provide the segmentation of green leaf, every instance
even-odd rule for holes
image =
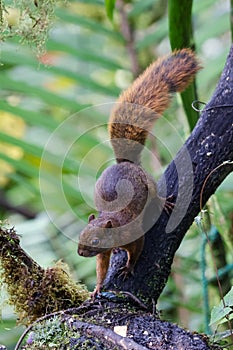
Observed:
[[[87,48],[83,49],[79,47],[77,48],[71,46],[60,41],[56,41],[55,39],[53,40],[49,40],[47,46],[48,50],[60,51],[64,52],[73,56],[77,59],[79,59],[85,62],[92,62],[98,65],[111,70],[122,69],[123,69],[123,66],[109,57],[102,55],[98,55],[94,52],[93,51],[89,51]]]
[[[105,4],[106,12],[108,17],[111,21],[113,20],[113,16],[115,5],[115,0],[105,0]]]
[[[16,171],[21,173],[30,178],[39,179],[39,168],[33,165],[29,162],[25,160],[21,159],[20,161],[18,160],[13,159],[10,157],[0,152],[0,159],[4,160],[5,161],[13,167]],[[59,176],[53,176],[55,175],[51,172],[43,170],[42,175],[43,179],[47,181],[48,184],[54,188],[58,188],[58,189],[62,186],[63,189],[65,193],[68,197],[72,199],[72,198],[76,200],[76,202],[81,198],[79,193],[76,188],[71,185],[66,181],[63,179],[62,184]],[[38,194],[40,193],[36,186],[34,190]],[[13,174],[10,178],[14,178]],[[42,179],[41,177],[40,180]]]
[[[230,330],[227,330],[223,332],[218,333],[214,333],[212,337],[210,338],[213,339],[213,342],[216,343],[221,340],[229,337],[232,336],[232,329],[228,329]],[[224,346],[223,349],[225,348]]]
[[[233,319],[233,313],[231,313],[233,312],[229,313],[227,318],[224,318],[218,322],[218,325],[223,324]]]
[[[153,33],[149,34],[147,32],[143,39],[137,41],[135,46],[138,51],[144,50],[145,49],[149,47],[147,46],[153,45],[153,46],[157,43],[158,43],[167,36],[167,18],[162,18],[160,22],[159,20],[159,25]]]
[[[100,22],[97,22],[93,20],[83,16],[80,16],[76,14],[74,15],[65,10],[58,9],[54,12],[59,18],[66,22],[75,24],[76,25],[90,29],[93,33],[97,33],[102,34],[119,42],[124,43],[125,41],[122,35],[119,33],[106,27],[105,25]]]
[[[225,295],[224,300],[225,304],[228,306],[233,307],[233,287],[231,287],[231,290]]]
[[[30,178],[38,178],[38,173],[39,175],[38,168],[37,168],[28,162],[22,159],[21,160],[17,160],[13,159],[5,154],[4,154],[0,152],[0,158],[8,163],[12,166],[18,171],[27,176]]]
[[[39,187],[35,185],[33,181],[25,181],[25,176],[18,174],[20,173],[14,172],[7,174],[7,177],[13,181],[21,187],[19,188],[25,188],[31,194],[35,194],[36,196],[40,196],[40,192],[38,188]],[[13,167],[17,170],[17,168]],[[17,165],[17,163],[14,164]],[[23,190],[24,189],[20,190],[23,191]],[[1,159],[1,154],[0,157]],[[8,162],[9,164],[9,159]],[[25,173],[23,174],[25,175]],[[19,161],[18,162],[19,164]]]
[[[215,306],[212,311],[211,314],[211,316],[210,325],[219,321],[227,315],[231,313],[233,310],[233,286],[230,291],[224,296],[224,304],[222,300],[221,301],[218,306]]]
[[[27,123],[30,125],[37,125],[37,126],[46,128],[46,130],[50,130],[52,131],[58,127],[59,125],[60,124],[48,115],[38,112],[30,110],[27,110],[17,106],[13,106],[4,101],[0,101],[0,110],[2,110],[13,114],[20,117]]]
[[[8,143],[17,146],[21,148],[26,152],[30,154],[39,158],[40,158],[43,152],[43,148],[40,147],[32,144],[28,142],[22,140],[7,134],[0,132],[0,138],[1,142]]]
[[[229,307],[218,306],[214,306],[211,313],[210,325],[211,325],[221,320],[222,319],[232,311],[233,310]]]
[[[207,11],[211,8],[211,4],[212,6],[219,0],[207,0],[203,1],[194,1],[193,5],[194,9],[194,14],[198,16],[199,15],[201,14],[199,13],[204,13],[207,9]]]
[[[220,15],[215,18],[216,19],[212,21],[208,21],[204,24],[203,25],[201,31],[198,31],[198,41],[200,44],[200,45],[204,43],[208,37],[207,34],[211,33],[211,37],[215,38],[227,32],[229,28],[229,24],[227,20],[228,18],[225,13],[222,15]],[[218,21],[218,25],[216,27],[216,20]]]
[[[102,93],[106,95],[114,96],[118,96],[120,91],[118,88],[110,86],[105,86],[100,84],[92,79],[89,75],[85,74],[81,74],[70,69],[65,68],[57,66],[50,66],[49,68],[43,64],[39,65],[38,61],[21,53],[16,55],[15,52],[11,52],[14,50],[6,51],[2,51],[1,60],[4,64],[4,62],[14,64],[18,64],[22,65],[22,61],[26,65],[31,67],[35,69],[39,69],[40,71],[50,73],[54,73],[57,77],[61,76],[66,77],[72,80],[82,86],[96,92]],[[31,89],[31,84],[30,87]]]
[[[130,12],[129,15],[130,18],[139,16],[140,15],[144,12],[147,11],[150,6],[154,5],[155,1],[156,0],[143,0],[145,1],[140,1],[136,2],[134,6]]]
[[[33,96],[39,98],[50,105],[60,106],[74,112],[80,111],[82,109],[87,107],[89,105],[82,105],[73,100],[69,98],[64,97],[54,93],[44,88],[27,84],[27,83],[13,79],[5,73],[0,73],[0,83],[1,89],[7,89],[14,92],[19,92],[24,94],[27,96]]]
[[[95,4],[102,5],[103,5],[103,1],[101,0],[79,0],[79,2],[84,3],[92,4],[97,5]],[[72,2],[76,1],[77,0],[72,0]]]
[[[45,151],[43,146],[39,146],[23,140],[17,138],[4,133],[0,132],[0,141],[3,142],[20,147],[23,151],[29,155],[39,158],[40,160],[44,152],[46,155],[46,161],[50,163],[52,165],[58,167],[60,170],[62,165],[62,171],[65,171],[69,173],[73,173],[77,167],[78,163],[77,161],[70,160],[70,159],[66,157],[63,162],[61,162],[61,158],[50,152],[46,150],[47,151]]]

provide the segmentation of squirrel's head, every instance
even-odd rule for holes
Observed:
[[[107,219],[95,218],[94,214],[89,216],[89,222],[87,226],[82,231],[79,238],[78,253],[81,256],[87,257],[91,257],[110,249],[113,248],[113,242],[111,233],[111,229],[113,226],[111,219]]]

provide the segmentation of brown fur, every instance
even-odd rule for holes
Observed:
[[[110,136],[118,164],[113,165],[105,170],[97,181],[95,188],[95,202],[99,215],[97,219],[92,214],[89,219],[89,223],[80,234],[78,253],[85,257],[97,255],[97,263],[96,267],[97,277],[97,285],[93,297],[100,292],[108,270],[111,251],[115,247],[121,247],[127,251],[128,258],[126,266],[122,270],[121,274],[124,278],[131,274],[143,248],[145,232],[149,229],[154,222],[147,210],[152,203],[153,209],[153,219],[160,215],[163,205],[167,213],[173,209],[173,203],[169,204],[167,200],[158,197],[156,182],[138,164],[140,160],[140,155],[148,133],[153,123],[164,111],[169,105],[173,93],[183,91],[194,77],[200,66],[193,52],[188,49],[183,49],[160,59],[150,65],[119,98],[118,102],[113,109],[109,123]],[[149,214],[149,222],[145,220],[144,213]]]
[[[139,149],[138,143],[144,145],[147,135],[156,119],[168,108],[172,97],[172,93],[184,91],[193,79],[196,73],[201,67],[194,53],[189,49],[182,49],[164,57],[160,58],[149,66],[133,83],[128,89],[121,94],[112,112],[109,122],[109,130],[110,136],[116,157],[119,161],[127,159],[131,161],[139,163],[141,149]],[[121,142],[128,139],[134,141],[128,149],[129,154],[127,158],[126,147],[126,141]]]

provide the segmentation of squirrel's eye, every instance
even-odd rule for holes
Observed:
[[[99,240],[98,238],[94,238],[91,242],[91,245],[94,246],[98,246],[100,241]]]

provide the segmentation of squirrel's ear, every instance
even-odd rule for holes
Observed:
[[[89,224],[92,220],[96,219],[95,218],[95,215],[93,214],[91,214],[88,219]]]
[[[111,220],[108,220],[105,225],[105,228],[112,228],[113,227],[112,222]]]

